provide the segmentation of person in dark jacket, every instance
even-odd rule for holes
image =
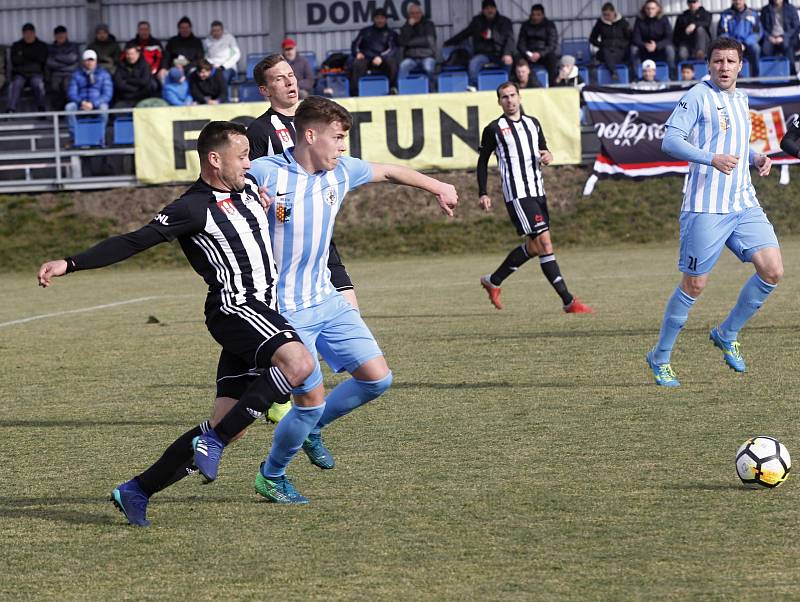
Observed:
[[[434,24],[424,14],[421,6],[416,3],[410,3],[407,9],[407,19],[399,31],[398,44],[402,51],[402,60],[399,66],[399,78],[405,77],[414,70],[423,70],[429,79],[429,87],[431,91],[435,90],[436,48],[436,33]]]
[[[296,79],[299,97],[302,99],[313,93],[315,79],[313,70],[307,59],[303,56],[298,54],[296,42],[291,38],[285,38],[282,43],[282,55],[287,63],[292,67]]]
[[[113,76],[114,96],[114,108],[128,108],[136,106],[140,101],[152,96],[153,88],[152,83],[153,77],[150,71],[150,67],[144,59],[138,45],[130,44],[124,49],[123,59],[118,66]]]
[[[358,79],[369,72],[383,72],[388,76],[393,93],[396,93],[398,63],[395,54],[397,43],[397,36],[387,25],[386,11],[381,8],[375,8],[373,15],[373,25],[362,29],[355,38],[351,46],[353,60],[351,67],[351,95],[358,95]]]
[[[537,76],[532,70],[529,61],[523,56],[516,58],[513,71],[509,74],[509,81],[516,83],[520,89],[531,88],[540,88],[541,84]]]
[[[48,56],[48,48],[46,44],[38,39],[35,32],[35,27],[30,23],[25,23],[22,28],[22,38],[11,45],[11,67],[9,80],[7,108],[8,112],[15,112],[23,88],[27,82],[32,88],[38,110],[44,112],[46,98],[44,78],[45,67]]]
[[[97,55],[94,50],[88,49],[83,52],[81,67],[74,72],[69,83],[67,96],[69,101],[64,110],[70,113],[67,118],[73,137],[77,123],[76,112],[81,111],[103,110],[100,114],[104,133],[108,117],[107,110],[113,98],[113,83],[110,73],[97,65]]]
[[[770,0],[769,4],[761,9],[760,18],[764,35],[762,46],[763,56],[785,56],[789,61],[791,73],[795,74],[794,58],[798,45],[798,33],[800,33],[800,21],[797,7],[793,6],[789,0]]]
[[[54,43],[48,46],[48,57],[46,62],[47,82],[49,86],[51,106],[60,111],[65,104],[67,89],[72,73],[79,67],[80,51],[77,44],[68,40],[67,27],[60,25],[54,28]]]
[[[213,65],[205,59],[201,59],[196,70],[189,75],[189,79],[190,93],[194,101],[198,104],[207,104],[211,105],[226,102],[227,98],[227,86],[224,74],[224,69],[220,68],[215,69]]]
[[[671,79],[675,79],[675,49],[672,42],[673,30],[667,17],[663,15],[661,4],[656,0],[646,0],[642,7],[633,27],[631,42],[631,60],[633,71],[637,73],[643,60],[663,61],[668,64]]]
[[[167,42],[160,70],[160,77],[162,81],[166,76],[168,69],[176,65],[175,61],[182,55],[188,64],[182,66],[187,72],[194,68],[196,68],[200,60],[204,58],[204,48],[201,40],[193,35],[191,21],[187,16],[183,16],[178,22],[178,34],[170,38]]]
[[[542,4],[534,4],[531,9],[529,20],[522,24],[520,28],[517,46],[520,56],[526,57],[533,67],[542,66],[547,70],[550,81],[554,80],[557,74],[559,55],[558,33],[555,24],[545,17],[545,10]]]
[[[164,53],[162,43],[151,35],[151,27],[149,21],[140,21],[137,25],[137,35],[127,43],[130,45],[135,45],[139,47],[142,57],[150,66],[151,74],[155,76],[159,73]]]
[[[589,43],[598,48],[595,58],[597,62],[605,64],[615,81],[619,79],[615,66],[624,62],[629,50],[631,35],[630,25],[616,10],[612,3],[608,2],[602,6],[601,16],[596,22],[590,34]]]
[[[86,47],[95,51],[97,55],[98,66],[103,68],[113,75],[120,60],[122,52],[119,44],[114,35],[110,33],[108,24],[98,24],[95,29],[95,39]]]
[[[468,66],[470,85],[477,86],[477,80],[478,72],[488,63],[498,64],[510,68],[513,63],[513,57],[515,50],[513,35],[513,28],[511,20],[499,14],[494,0],[483,0],[481,13],[475,16],[466,28],[444,42],[444,46],[458,46],[469,39],[472,43],[472,56]]]
[[[712,16],[701,4],[701,0],[688,0],[688,8],[676,20],[673,36],[673,40],[679,60],[684,61],[690,59],[704,60],[706,56],[706,51],[711,39],[710,31]]]

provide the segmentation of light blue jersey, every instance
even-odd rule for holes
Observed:
[[[705,156],[702,162],[690,161],[688,178],[681,210],[687,212],[725,214],[759,206],[751,180],[749,167],[751,126],[747,93],[736,90],[732,93],[723,91],[708,80],[694,85],[681,99],[665,124],[676,131],[692,145],[700,149]],[[731,154],[739,157],[738,164],[729,176],[709,165],[714,154]]]
[[[340,157],[334,170],[310,174],[297,163],[292,148],[280,154],[253,160],[249,172],[259,186],[266,186],[275,199],[268,212],[269,227],[274,257],[278,270],[277,300],[280,312],[292,312],[317,305],[337,293],[330,281],[330,272],[327,266],[329,249],[336,216],[347,193],[372,180],[372,169],[368,162],[346,156]]]

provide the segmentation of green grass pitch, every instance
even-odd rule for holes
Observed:
[[[800,598],[799,484],[792,479],[775,491],[749,491],[739,485],[732,458],[739,444],[753,434],[775,435],[800,457],[797,280],[792,268],[800,262],[800,239],[783,241],[787,278],[740,337],[750,372],[739,376],[728,369],[708,339],[708,329],[723,318],[752,269],[725,253],[678,342],[672,362],[684,386],[674,392],[655,388],[643,357],[655,339],[666,300],[677,282],[676,245],[570,249],[557,254],[569,287],[599,312],[594,315],[564,315],[557,297],[532,261],[505,283],[506,311],[494,311],[477,281],[503,258],[499,255],[349,262],[365,317],[389,359],[396,383],[385,396],[329,427],[326,438],[338,461],[335,471],[321,472],[299,455],[289,468],[296,485],[313,502],[307,507],[283,507],[259,502],[251,484],[270,443],[272,428],[260,422],[224,454],[220,480],[208,486],[189,478],[151,500],[152,529],[132,529],[106,499],[112,488],[149,465],[176,436],[209,414],[218,349],[203,327],[203,283],[187,269],[143,270],[114,268],[60,278],[50,290],[37,290],[33,273],[5,275],[0,297],[0,551],[0,599],[261,600],[735,600]],[[51,316],[15,324],[9,322],[46,314]]]

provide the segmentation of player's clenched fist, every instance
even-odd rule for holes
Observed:
[[[737,156],[728,154],[715,154],[712,159],[712,166],[721,172],[729,176],[738,163],[739,159]]]
[[[452,184],[442,182],[439,190],[436,194],[437,199],[442,210],[447,215],[452,217],[454,215],[453,208],[458,204],[458,195],[456,189]]]
[[[479,204],[483,209],[484,211],[489,212],[492,207],[492,202],[491,198],[487,195],[481,195],[479,199]]]
[[[37,275],[38,283],[40,286],[45,288],[49,286],[53,277],[61,276],[65,274],[67,269],[67,262],[63,259],[45,262],[40,268]]]

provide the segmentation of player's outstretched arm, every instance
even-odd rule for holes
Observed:
[[[371,182],[390,182],[415,187],[426,191],[436,196],[442,212],[451,217],[454,215],[453,208],[457,205],[458,197],[455,187],[450,184],[443,182],[411,169],[398,165],[371,163],[372,175]]]
[[[63,276],[67,271],[67,261],[63,259],[45,262],[39,269],[37,276],[38,283],[41,287],[46,288],[51,284],[53,278]]]

